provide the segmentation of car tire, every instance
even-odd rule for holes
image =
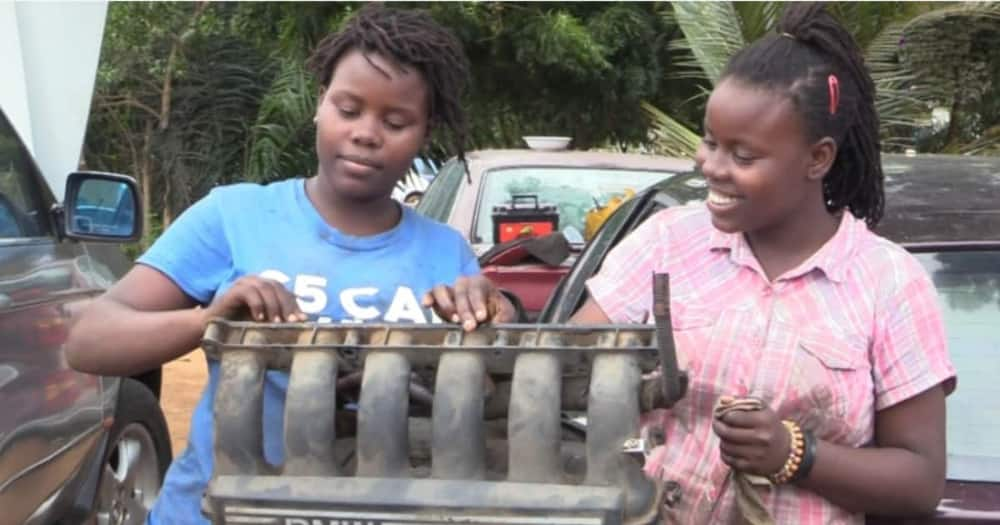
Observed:
[[[149,388],[135,380],[124,377],[119,392],[114,423],[109,433],[108,445],[105,454],[95,508],[95,524],[100,525],[143,524],[159,491],[168,466],[172,458],[171,444],[165,419],[158,401]]]

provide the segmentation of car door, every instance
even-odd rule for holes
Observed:
[[[62,347],[66,337],[71,307],[92,294],[83,283],[78,265],[84,249],[80,243],[59,242],[51,212],[54,200],[29,153],[6,118],[0,112],[0,510],[3,523],[20,523],[29,517],[79,469],[81,463],[95,448],[101,433],[102,414],[100,377],[73,371],[65,361]]]
[[[466,179],[465,164],[456,159],[452,159],[443,166],[428,187],[420,201],[416,206],[415,210],[427,217],[442,223],[448,224],[452,216],[459,193],[463,191],[463,183]],[[466,236],[468,232],[462,231]]]
[[[553,292],[539,317],[539,322],[554,323],[566,323],[572,315],[584,303],[587,296],[586,280],[598,271],[607,252],[651,215],[665,208],[680,205],[701,197],[699,190],[701,186],[691,182],[700,180],[696,174],[684,174],[674,178],[668,179],[640,193],[620,206],[604,223],[591,240],[587,243],[568,274],[562,279]]]

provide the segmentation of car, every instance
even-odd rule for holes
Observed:
[[[882,155],[885,175],[886,213],[876,232],[906,247],[929,272],[939,295],[951,356],[959,377],[959,388],[947,398],[947,441],[948,463],[946,492],[935,517],[905,523],[937,524],[952,523],[1000,523],[1000,409],[1000,330],[1000,206],[1000,158],[935,155]],[[707,187],[701,175],[693,172],[664,180],[619,207],[581,253],[566,278],[560,283],[539,317],[542,323],[564,323],[583,303],[587,295],[585,281],[597,271],[609,250],[653,213],[666,207],[704,201]],[[871,518],[868,523],[895,523]]]
[[[627,194],[639,191],[661,180],[691,170],[693,163],[689,160],[652,155],[573,150],[541,151],[526,149],[472,151],[466,154],[466,163],[453,158],[443,165],[415,208],[418,212],[455,228],[469,241],[478,256],[489,253],[501,236],[493,214],[499,207],[516,208],[529,218],[533,215],[557,216],[556,228],[567,240],[569,256],[559,265],[523,262],[513,265],[495,264],[482,259],[483,273],[505,290],[529,321],[541,311],[551,291],[569,268],[575,255],[585,245],[587,213]]]
[[[67,366],[63,348],[72,314],[89,300],[105,290],[130,267],[118,244],[136,240],[141,233],[142,210],[134,180],[123,175],[76,171],[67,177],[64,205],[58,202],[36,161],[0,108],[0,510],[0,523],[62,523],[141,524],[157,493],[172,457],[170,437],[158,399],[161,373],[159,369],[132,378],[104,377],[78,372]]]

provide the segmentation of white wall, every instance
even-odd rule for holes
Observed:
[[[66,175],[78,167],[91,102],[107,8],[107,1],[0,2],[0,66],[4,79],[0,88],[0,105],[30,148],[57,198],[62,200]]]
[[[32,142],[29,110],[18,25],[17,20],[15,2],[0,2],[0,78],[0,106],[25,143],[31,148]]]

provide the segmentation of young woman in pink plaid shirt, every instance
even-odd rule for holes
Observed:
[[[882,216],[884,199],[873,83],[853,37],[820,5],[788,4],[777,31],[733,56],[709,100],[704,120],[705,136],[695,159],[710,187],[706,204],[668,209],[646,221],[608,255],[600,272],[588,282],[590,297],[573,319],[577,323],[643,322],[651,308],[651,274],[670,273],[673,322],[679,359],[691,380],[687,396],[670,411],[648,415],[647,422],[664,428],[666,441],[647,461],[647,474],[680,482],[682,502],[666,511],[668,523],[863,523],[865,514],[908,516],[933,512],[941,496],[945,477],[945,397],[956,385],[933,285],[917,261],[904,250],[870,231]],[[725,410],[728,397],[750,401],[750,410]],[[762,513],[756,516],[746,498],[755,499]]]
[[[941,317],[932,282],[917,261],[903,249],[871,231],[883,214],[884,197],[873,83],[857,45],[848,32],[818,4],[788,4],[774,35],[761,39],[732,58],[709,99],[704,120],[705,134],[695,160],[709,185],[707,203],[667,209],[647,220],[609,253],[599,273],[588,282],[590,297],[572,319],[576,323],[632,323],[651,318],[651,275],[660,271],[670,273],[672,320],[680,365],[691,377],[687,395],[670,410],[646,415],[645,423],[663,428],[666,442],[654,450],[646,464],[647,475],[680,482],[681,502],[664,510],[667,523],[863,523],[865,515],[912,516],[932,513],[941,497],[945,478],[945,397],[955,386],[955,372],[948,356]],[[441,287],[439,303],[464,305],[463,312],[477,311],[479,322],[487,318],[483,300],[468,291]]]

